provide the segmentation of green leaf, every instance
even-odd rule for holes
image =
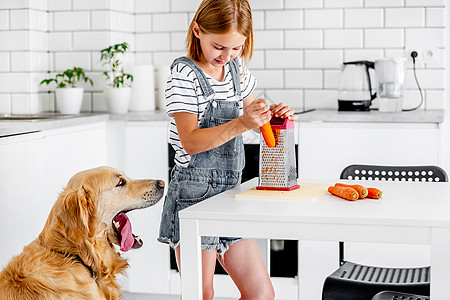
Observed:
[[[57,85],[57,88],[63,88],[67,86],[69,86],[76,87],[78,82],[82,79],[85,83],[89,81],[91,85],[93,85],[93,81],[85,74],[84,70],[80,67],[73,67],[72,69],[68,69],[62,72],[55,75],[55,78],[47,79],[42,80],[40,84],[47,84],[47,85],[54,81]]]
[[[127,42],[122,43],[114,44],[100,51],[100,61],[103,61],[102,65],[106,67],[108,70],[103,72],[107,79],[112,81],[112,86],[118,88],[122,86],[130,85],[125,82],[126,80],[130,81],[134,80],[127,76],[125,81],[124,78],[124,73],[121,67],[122,62],[121,59],[129,47]]]

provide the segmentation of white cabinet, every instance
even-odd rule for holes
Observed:
[[[298,168],[300,180],[334,179],[339,177],[342,170],[350,164],[399,165],[414,165],[431,164],[438,165],[440,161],[439,151],[440,141],[440,134],[439,125],[434,123],[415,124],[399,123],[351,123],[305,122],[299,123],[299,145]]]
[[[105,126],[105,122],[75,126],[56,129],[42,131],[43,143],[43,155],[42,157],[45,161],[45,166],[48,197],[54,201],[68,181],[74,174],[80,171],[106,165]]]
[[[130,266],[127,270],[129,292],[160,294],[168,294],[170,289],[169,285],[170,273],[170,251],[169,246],[158,242],[160,220],[164,197],[156,205],[142,210],[138,210],[128,213],[133,226],[133,232],[141,237],[144,242],[143,248],[128,251],[125,256],[128,257]],[[165,180],[167,192],[168,177],[167,122],[136,122],[126,122],[124,150],[125,158],[125,171],[131,178],[139,178],[160,179]]]
[[[72,175],[81,170],[105,164],[104,122],[89,125],[77,126],[0,138],[0,169],[1,173],[0,188],[1,193],[0,204],[0,210],[2,214],[2,225],[0,229],[0,238],[3,242],[0,248],[0,266],[5,266],[12,256],[21,252],[23,247],[36,238],[42,230],[52,206]]]
[[[45,186],[42,182],[45,168],[41,156],[43,152],[43,141],[41,133],[32,133],[28,134],[10,137],[0,138],[0,168],[1,172],[0,189],[1,193],[0,204],[0,209],[2,216],[2,226],[0,226],[0,238],[2,242],[0,249],[0,266],[5,266],[12,256],[21,252],[23,247],[37,237],[43,226],[43,222],[46,219],[41,216],[48,213],[49,208],[55,199],[47,199],[41,195],[45,194]]]
[[[163,179],[168,184],[167,122],[138,122],[110,121],[77,126],[66,127],[8,137],[0,138],[0,167],[1,173],[0,188],[2,192],[0,200],[0,209],[4,226],[0,226],[0,240],[5,241],[0,248],[0,266],[5,266],[12,256],[21,252],[23,247],[36,238],[42,230],[52,206],[70,178],[76,173],[86,169],[107,165],[123,170],[131,178]],[[129,213],[134,232],[144,240],[144,247],[123,254],[129,261],[130,267],[127,271],[127,277],[121,279],[125,288],[132,292],[162,294],[168,294],[170,281],[170,251],[168,245],[157,242],[161,212],[164,198],[159,203],[147,209],[134,211]]]

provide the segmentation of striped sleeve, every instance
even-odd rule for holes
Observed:
[[[243,67],[241,62],[240,62],[241,82],[241,88],[243,99],[247,98],[254,91],[256,87],[257,81],[253,74],[245,67]]]
[[[188,112],[198,114],[198,99],[196,91],[196,85],[194,81],[196,80],[193,70],[183,63],[178,63],[173,69],[168,79],[165,92],[166,106],[166,113],[169,117],[173,117],[173,114],[177,112]]]

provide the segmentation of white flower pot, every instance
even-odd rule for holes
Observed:
[[[116,114],[124,114],[128,112],[131,96],[131,91],[132,91],[130,87],[124,87],[122,88],[106,88],[103,92],[108,112]]]
[[[61,114],[78,114],[80,113],[83,97],[83,88],[57,88],[55,91],[57,106]]]

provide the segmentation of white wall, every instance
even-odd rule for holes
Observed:
[[[425,63],[418,58],[417,74],[424,92],[425,102],[422,109],[445,109],[447,44],[446,0],[250,0],[253,8],[255,35],[255,55],[249,67],[259,80],[257,96],[264,92],[266,97],[275,101],[283,101],[295,107],[337,108],[337,87],[342,61],[371,60],[385,56],[409,56],[410,50],[433,50],[435,57],[434,61]],[[175,57],[184,55],[184,43],[187,27],[201,0],[1,0],[0,5],[0,113],[31,113],[55,109],[53,88],[39,87],[38,83],[50,73],[77,66],[85,68],[94,80],[94,87],[85,86],[86,90],[83,106],[83,111],[104,111],[105,107],[101,92],[107,82],[101,74],[102,66],[99,62],[99,50],[114,43],[126,41],[131,45],[126,61],[127,65],[140,64],[169,65]],[[421,100],[413,77],[410,58],[408,64],[405,107],[413,107]]]
[[[444,77],[444,82],[446,82],[444,97],[445,108],[446,108],[444,116],[444,121],[442,127],[443,128],[442,133],[443,138],[442,139],[442,151],[443,155],[442,160],[442,167],[446,170],[450,170],[450,156],[448,155],[450,152],[450,110],[447,105],[449,99],[450,93],[449,94],[450,88],[449,72],[450,68],[450,61],[447,56],[447,58],[445,66],[447,71]],[[450,6],[447,5],[445,18],[447,23],[446,25],[448,29],[450,26]],[[446,38],[447,54],[450,47],[450,39]]]

